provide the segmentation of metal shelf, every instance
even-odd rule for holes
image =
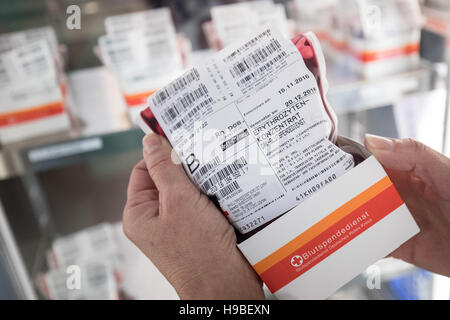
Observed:
[[[373,79],[365,79],[350,75],[348,71],[342,69],[330,68],[328,76],[330,87],[327,97],[330,103],[338,114],[361,111],[374,108],[393,104],[400,98],[406,94],[430,91],[435,87],[437,79],[439,75],[434,65],[423,60],[418,68],[400,73]]]

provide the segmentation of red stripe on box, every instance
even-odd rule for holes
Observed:
[[[300,276],[351,241],[403,204],[403,201],[393,185],[389,187],[351,213],[323,232],[303,246],[293,252],[259,275],[268,287],[272,293],[277,291]]]
[[[17,124],[48,117],[63,113],[64,109],[63,103],[59,101],[41,106],[37,107],[29,108],[17,111],[9,112],[4,113],[0,114],[0,127],[4,127]]]
[[[147,103],[147,100],[149,96],[156,92],[156,90],[150,90],[152,91],[148,91],[132,95],[125,95],[124,97],[128,107],[134,107],[143,105]]]
[[[420,53],[419,52],[420,47],[419,43],[414,43],[412,44],[406,45],[402,47],[384,50],[378,51],[371,51],[355,52],[354,54],[360,61],[365,62],[371,62],[395,57],[404,56]]]

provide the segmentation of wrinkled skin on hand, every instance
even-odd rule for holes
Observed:
[[[171,146],[165,138],[155,134],[144,137],[144,160],[137,164],[131,174],[128,190],[128,197],[123,218],[124,232],[129,238],[155,265],[172,285],[182,299],[264,299],[261,282],[254,271],[236,247],[236,236],[233,228],[214,204],[193,185],[180,165],[176,165],[171,158]]]
[[[398,258],[422,268],[450,277],[450,159],[420,143],[410,139],[400,140],[367,135],[365,143],[367,147],[385,168],[390,178],[412,214],[421,231],[416,235],[393,252],[391,256]]]

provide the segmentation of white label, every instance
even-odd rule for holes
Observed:
[[[81,265],[73,265],[69,267],[51,271],[45,274],[44,280],[48,290],[49,298],[56,300],[111,300],[118,299],[118,286],[115,278],[113,266],[106,262],[98,261],[91,261]]]
[[[178,45],[174,26],[168,8],[152,10],[110,17],[105,20],[105,24],[108,34],[99,38],[99,44],[103,61],[107,67],[116,74],[121,84],[122,90],[127,94],[134,94],[156,89],[182,73],[183,67],[180,51]]]
[[[277,27],[283,34],[287,34],[287,21],[283,5],[276,5],[271,1],[266,0],[264,1],[254,1],[243,3],[216,6],[211,9],[212,20],[217,33],[224,47],[247,38],[257,30],[266,27]]]
[[[49,103],[62,101],[62,95],[57,78],[57,71],[48,42],[45,40],[39,40],[19,47],[0,55],[0,101],[2,101],[0,112],[9,112],[25,108],[38,106]]]
[[[105,20],[105,27],[108,34],[126,33],[138,29],[145,29],[145,31],[159,34],[164,33],[175,33],[175,28],[171,17],[170,8],[160,8],[149,10],[107,17]]]
[[[385,41],[384,37],[393,37],[410,33],[418,29],[422,24],[422,17],[418,0],[394,0],[390,1],[374,0],[357,0],[359,12],[356,13],[360,16],[361,27],[357,22],[353,22],[352,29],[356,37],[361,37],[361,31],[365,38],[381,38]]]
[[[309,1],[311,0],[293,0],[289,7],[291,16],[295,19],[298,29],[302,31],[326,31],[330,32],[333,30],[331,26],[333,15],[338,15],[336,12],[336,7],[337,1],[333,0]]]
[[[147,102],[183,163],[186,171],[194,183],[206,194],[217,197],[220,205],[230,221],[242,234],[250,231],[284,213],[336,179],[355,165],[352,156],[343,152],[328,139],[332,129],[332,123],[325,110],[317,83],[296,47],[276,30],[267,29],[237,46],[223,50],[202,65],[192,69],[151,96]]]
[[[15,32],[0,35],[0,53],[2,53],[11,50],[20,46],[28,44],[32,42],[43,40],[47,41],[50,48],[53,53],[57,54],[58,48],[58,44],[55,32],[51,27],[41,27],[43,28],[38,28]]]
[[[74,264],[81,264],[87,261],[96,260],[94,259],[107,261],[106,260],[112,263],[117,263],[119,254],[113,227],[109,224],[104,223],[104,224],[97,225],[65,237],[59,238],[54,241],[52,245],[52,250],[58,267],[68,266]]]
[[[117,76],[125,93],[131,94],[158,88],[175,77],[180,75],[183,69],[181,58],[176,42],[174,38],[168,38],[163,35],[155,35],[149,36],[139,32],[124,35],[114,36],[107,35],[100,38],[100,44],[102,55],[105,65],[109,67]]]

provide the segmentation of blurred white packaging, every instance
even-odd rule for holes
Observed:
[[[0,54],[0,139],[1,143],[9,143],[39,135],[55,132],[68,129],[70,125],[64,102],[63,87],[59,79],[59,74],[49,41],[42,39],[19,46]]]
[[[123,232],[121,222],[117,223],[104,223],[87,228],[75,233],[55,240],[47,254],[47,260],[50,270],[37,277],[37,284],[41,292],[50,299],[117,299],[120,292],[120,298],[143,299],[178,299],[176,292],[167,280],[144,254],[133,244],[126,237]],[[69,280],[69,285],[74,286],[77,271],[81,274],[81,290],[69,290],[66,284]]]
[[[243,40],[260,28],[265,27],[276,27],[284,36],[289,36],[286,15],[284,7],[280,4],[275,4],[270,0],[253,1],[242,3],[214,6],[211,10],[212,22],[216,33],[221,43],[221,47],[227,46],[234,42]]]
[[[346,57],[344,61],[352,69],[361,75],[368,78],[382,76],[404,71],[416,67],[419,63],[420,30],[423,24],[420,8],[418,0],[342,0],[334,18],[338,22],[336,30],[330,34],[329,44],[335,49],[332,54],[337,55],[342,54]]]
[[[47,26],[36,28],[13,32],[12,33],[0,34],[0,54],[22,46],[35,42],[43,40],[47,42],[51,53],[51,57],[56,67],[57,75],[60,86],[66,90],[66,76],[64,71],[65,61],[65,52],[66,48],[64,44],[59,44],[57,38],[55,31],[52,27]],[[76,112],[76,110],[69,110],[72,112]]]
[[[169,8],[158,8],[149,10],[130,13],[107,17],[105,20],[105,26],[107,34],[114,34],[131,32],[137,29],[145,29],[147,32],[157,34],[166,34],[169,36],[175,34],[175,26],[174,26]]]
[[[442,153],[444,126],[444,119],[446,99],[446,88],[442,88],[428,92],[412,94],[404,97],[395,103],[393,110],[398,132],[399,138],[412,138],[417,140]]]
[[[168,38],[164,34],[156,35],[149,35],[142,32],[134,32],[121,35],[107,35],[103,36],[99,39],[99,43],[105,65],[115,73],[127,97],[160,87],[165,83],[182,72],[182,66],[181,57],[178,51],[175,38]]]
[[[37,280],[37,286],[45,297],[52,300],[115,300],[119,299],[119,292],[118,287],[114,273],[113,267],[107,262],[96,261],[80,265],[73,265],[66,268],[61,268],[56,270],[52,270],[39,276]]]
[[[336,0],[323,0],[319,1],[301,0],[293,0],[287,4],[289,16],[295,21],[296,27],[296,31],[299,33],[311,31],[315,33],[319,40],[326,40],[328,36],[328,33],[332,31],[333,18],[333,14],[336,9],[338,1]]]
[[[191,51],[189,42],[176,35],[175,27],[168,7],[157,9],[109,17],[104,20],[107,34],[99,38],[100,55],[103,62],[116,76],[120,84],[131,118],[146,102],[146,98],[157,89],[183,72],[183,65],[189,58],[187,52]]]
[[[116,267],[120,264],[120,254],[117,245],[117,240],[115,231],[112,224],[107,223],[103,223],[88,228],[67,236],[56,239],[53,243],[51,249],[48,254],[48,263],[51,268],[59,268],[71,265],[81,265],[93,260],[108,261]]]
[[[2,53],[32,42],[41,40],[45,40],[48,42],[50,49],[52,53],[57,59],[61,58],[59,54],[58,44],[55,32],[51,27],[43,27],[39,28],[31,29],[4,34],[0,34],[0,53]]]

